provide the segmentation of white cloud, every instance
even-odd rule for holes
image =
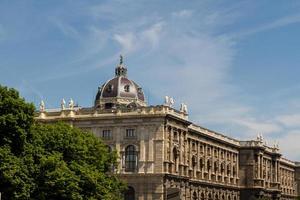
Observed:
[[[172,14],[174,17],[183,18],[191,17],[194,11],[192,10],[185,9],[175,12],[172,13]]]
[[[277,138],[278,142],[279,140],[279,145],[281,152],[285,153],[284,154],[283,156],[291,160],[294,160],[299,161],[300,159],[300,153],[299,149],[300,149],[299,145],[300,137],[300,129],[295,129],[297,130],[292,130],[287,132],[280,137]]]
[[[126,33],[124,34],[116,34],[115,33],[114,38],[121,46],[121,51],[125,53],[129,53],[133,51],[137,48],[138,43],[136,42],[137,40],[137,36],[132,33]]]
[[[156,23],[149,28],[142,32],[141,37],[147,41],[149,41],[151,46],[153,47],[157,46],[162,33],[163,28],[164,24],[164,22],[160,22]]]
[[[114,34],[113,39],[118,42],[121,47],[121,52],[127,55],[141,49],[143,50],[147,49],[149,50],[157,46],[161,37],[162,29],[163,31],[164,22],[158,22],[140,31],[123,33]]]
[[[254,133],[271,134],[275,132],[276,133],[282,130],[282,127],[281,127],[277,124],[273,122],[267,122],[260,120],[258,122],[258,120],[254,118],[250,119],[252,118],[248,119],[234,119],[233,121],[238,124],[245,127],[247,129]]]
[[[277,117],[277,120],[284,125],[290,128],[295,127],[300,127],[300,114],[291,114],[289,115],[284,115]]]

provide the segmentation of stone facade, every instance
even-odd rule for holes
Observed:
[[[300,169],[299,164],[283,158],[279,151],[278,146],[270,147],[264,144],[261,136],[254,140],[242,141],[237,140],[196,125],[189,120],[186,109],[175,110],[168,100],[164,105],[152,106],[147,106],[141,97],[141,88],[131,81],[135,88],[136,96],[140,99],[127,97],[126,92],[132,92],[127,84],[123,85],[119,81],[118,85],[104,85],[110,89],[105,92],[118,88],[114,95],[107,98],[102,98],[103,92],[100,87],[94,106],[89,108],[83,108],[72,105],[68,107],[63,106],[59,109],[45,109],[44,102],[41,110],[36,113],[36,121],[47,123],[63,121],[73,126],[93,132],[97,136],[101,137],[109,147],[117,152],[119,158],[118,163],[114,170],[119,177],[128,183],[129,189],[125,195],[125,199],[145,200],[174,199],[188,200],[192,199],[219,200],[276,199],[295,199],[299,194]],[[116,77],[127,77],[127,70],[121,62],[116,69]],[[126,91],[120,91],[123,86]]]

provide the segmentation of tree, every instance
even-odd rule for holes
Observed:
[[[112,166],[116,164],[116,154],[113,152],[109,152],[105,144],[91,133],[75,128],[63,123],[58,123],[50,125],[34,123],[33,117],[34,111],[34,106],[26,102],[21,98],[16,90],[0,86],[0,190],[4,199],[80,199],[119,199],[124,188],[124,184],[115,177],[110,171]]]
[[[29,134],[30,128],[33,123],[34,115],[34,108],[33,104],[26,103],[25,100],[19,97],[19,93],[15,90],[0,86],[0,146],[9,145],[13,151],[13,152],[17,154],[22,152],[24,147],[25,141]]]

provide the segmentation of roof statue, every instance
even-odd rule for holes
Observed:
[[[65,110],[65,106],[66,102],[65,103],[64,97],[61,101],[61,110]]]
[[[274,145],[272,146],[276,149],[279,149],[279,142],[278,141],[274,141]]]
[[[257,137],[257,141],[262,142],[263,142],[263,135],[259,133],[258,133]]]
[[[171,107],[173,106],[175,101],[174,100],[172,97],[166,96],[165,97],[165,101],[164,105]]]
[[[74,102],[72,98],[71,98],[69,102],[69,108],[72,109],[74,108]]]
[[[170,100],[169,96],[165,96],[165,103],[163,104],[168,105],[169,105],[169,98]]]
[[[188,112],[187,107],[187,105],[183,103],[181,103],[180,110],[181,112],[186,113]]]
[[[41,112],[45,111],[45,104],[43,100],[41,100],[40,105],[39,107]]]

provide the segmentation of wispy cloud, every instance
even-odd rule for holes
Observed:
[[[133,32],[121,33],[114,34],[114,40],[121,46],[121,50],[124,54],[128,55],[133,52],[138,50],[147,48],[149,50],[157,46],[161,37],[162,37],[162,31],[164,24],[164,22],[158,22],[140,31]]]
[[[270,134],[278,132],[282,130],[282,127],[277,124],[273,122],[264,121],[262,120],[258,121],[258,120],[254,118],[249,118],[251,119],[234,119],[233,121],[239,125],[241,125],[248,129],[251,133],[257,133]]]
[[[256,27],[244,30],[241,31],[233,34],[233,36],[239,38],[243,38],[257,33],[262,32],[268,31],[274,29],[280,28],[291,24],[299,23],[300,21],[300,14],[294,14],[286,16],[285,16],[268,23],[260,25]]]
[[[135,35],[132,33],[126,33],[124,34],[116,34],[115,33],[114,38],[121,46],[122,52],[130,53],[136,49],[138,44],[136,43],[137,39]]]
[[[49,20],[62,32],[65,36],[69,38],[73,38],[75,40],[80,40],[83,38],[80,38],[80,34],[74,27],[67,23],[66,23],[59,19],[55,17],[49,17]]]
[[[285,126],[288,127],[292,128],[293,127],[299,127],[300,129],[300,113],[295,114],[285,115],[279,116],[278,115],[277,120]]]

